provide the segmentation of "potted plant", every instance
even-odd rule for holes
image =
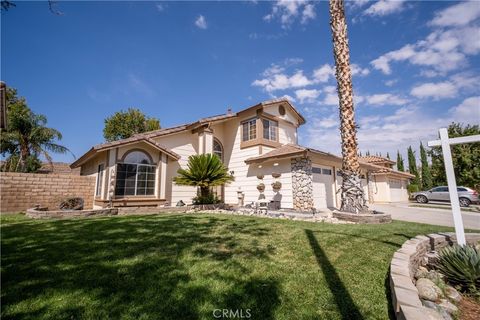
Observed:
[[[263,174],[257,174],[257,179],[261,180],[265,177],[264,176]]]
[[[281,175],[281,173],[274,172],[273,174],[272,172],[272,177],[275,178],[279,178]]]
[[[257,185],[257,187],[258,191],[263,192],[265,189],[265,184],[263,183],[261,183]]]

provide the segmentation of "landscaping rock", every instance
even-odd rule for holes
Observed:
[[[451,286],[447,286],[445,289],[445,294],[448,299],[452,301],[457,303],[461,301],[462,299],[462,297],[456,289]]]
[[[426,278],[428,273],[428,269],[422,266],[419,266],[415,274],[415,277],[417,280],[421,278]]]
[[[434,282],[439,282],[443,281],[443,278],[444,276],[438,272],[434,270],[430,270],[425,277],[426,278]]]
[[[446,299],[441,299],[439,304],[437,305],[442,309],[443,309],[450,314],[453,314],[457,312],[458,310],[458,308],[452,303]]]
[[[434,301],[438,300],[442,293],[440,289],[430,280],[425,278],[421,278],[416,282],[416,286],[420,298],[425,300]]]

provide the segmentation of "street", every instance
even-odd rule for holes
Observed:
[[[370,204],[368,208],[375,210],[391,214],[393,220],[398,220],[430,224],[434,225],[449,226],[454,227],[452,212],[448,210],[442,209],[429,208],[409,207],[409,203],[390,203],[388,204]],[[462,211],[462,216],[465,229],[480,229],[480,213],[468,212]]]

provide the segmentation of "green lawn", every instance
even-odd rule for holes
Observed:
[[[252,319],[387,319],[391,310],[389,306],[388,269],[390,258],[403,242],[416,235],[440,231],[451,231],[451,228],[400,222],[384,225],[335,225],[240,216],[163,214],[152,216],[136,216],[53,221],[34,221],[19,215],[2,215],[1,220],[1,319],[214,319],[212,312],[216,309],[242,309],[245,317],[248,308]]]

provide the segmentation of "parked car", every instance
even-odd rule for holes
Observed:
[[[419,203],[427,203],[430,201],[443,201],[450,202],[449,190],[447,186],[438,186],[427,191],[423,191],[412,193],[411,198],[415,199]],[[463,186],[458,186],[457,190],[459,198],[460,206],[464,207],[468,207],[472,203],[479,203],[479,197],[477,191]]]

